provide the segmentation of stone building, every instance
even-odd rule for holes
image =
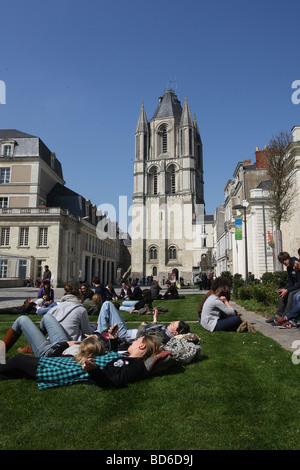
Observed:
[[[135,134],[134,189],[132,211],[132,277],[151,276],[163,283],[168,277],[182,278],[189,283],[193,277],[193,269],[201,264],[201,255],[207,251],[205,244],[206,235],[203,231],[204,223],[204,192],[202,142],[196,119],[192,118],[187,97],[185,97],[183,107],[172,89],[168,89],[160,99],[155,112],[149,123],[142,103]]]
[[[52,286],[62,286],[67,282],[77,283],[83,281],[91,282],[92,277],[96,275],[105,283],[115,279],[119,261],[119,246],[116,223],[105,218],[90,201],[65,186],[61,163],[40,138],[14,129],[0,129],[0,281],[8,283],[9,279],[15,286],[19,278],[19,285],[24,285],[24,278],[30,278],[35,281],[40,279],[45,265],[49,265],[52,275]]]

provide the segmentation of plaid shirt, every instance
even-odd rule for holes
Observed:
[[[80,382],[88,382],[90,378],[88,373],[82,369],[82,364],[80,364],[72,357],[40,357],[36,378],[37,379],[38,387],[41,390],[52,387],[57,387],[65,385],[71,385]],[[110,352],[102,356],[98,356],[94,358],[96,364],[102,369],[110,362],[115,359],[120,359],[121,355],[115,352]]]

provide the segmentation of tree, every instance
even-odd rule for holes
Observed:
[[[292,141],[292,135],[281,130],[280,134],[271,138],[269,144],[265,149],[265,154],[267,173],[269,180],[269,194],[267,200],[269,208],[270,219],[275,225],[274,237],[275,251],[275,271],[282,270],[282,265],[278,262],[277,257],[278,253],[282,251],[282,244],[281,223],[289,219],[292,213],[294,200],[297,193],[293,183],[294,177],[294,159],[291,155],[289,148]]]

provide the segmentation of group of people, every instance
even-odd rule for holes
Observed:
[[[147,373],[145,362],[148,358],[159,353],[164,344],[178,334],[184,334],[190,332],[188,323],[180,321],[173,321],[168,326],[157,323],[157,310],[153,309],[153,324],[143,322],[138,329],[129,329],[114,303],[106,300],[102,303],[96,324],[90,325],[87,311],[81,302],[80,293],[69,284],[65,288],[65,293],[59,304],[50,309],[42,317],[38,328],[27,315],[20,315],[7,332],[3,339],[6,351],[10,350],[23,333],[26,337],[31,350],[17,350],[21,352],[31,352],[32,355],[19,354],[7,360],[5,364],[0,364],[0,380],[20,378],[28,378],[37,380],[39,389],[73,384],[80,382],[92,383],[101,386],[125,386],[134,381],[144,378]]]
[[[193,282],[195,283],[193,284],[199,287],[199,290],[210,290],[211,288],[211,283],[216,279],[216,275],[213,273],[207,273],[207,275],[204,271],[203,273],[198,273],[195,277]]]

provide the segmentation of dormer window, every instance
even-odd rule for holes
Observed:
[[[16,142],[15,141],[11,139],[6,138],[2,140],[1,144],[1,156],[4,157],[11,157],[13,156],[14,148]]]

